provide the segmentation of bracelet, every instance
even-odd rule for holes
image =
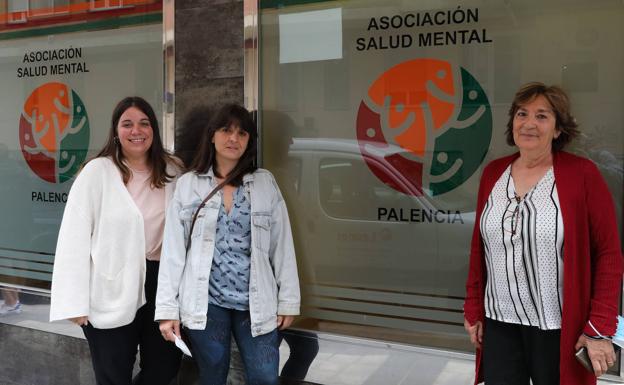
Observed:
[[[601,340],[606,339],[611,340],[611,337],[603,336],[592,336],[585,333],[583,333],[584,336],[589,339],[596,340]]]
[[[600,333],[593,325],[591,321],[588,321],[589,326],[590,326],[597,335],[595,336],[591,336],[584,333],[582,334],[584,335],[588,338],[595,340],[599,340],[603,339],[610,340],[613,338],[610,336],[605,336]]]

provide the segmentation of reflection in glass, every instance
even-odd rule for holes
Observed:
[[[282,15],[332,9],[334,2],[275,7],[276,2],[262,2],[260,11],[261,41],[261,118],[263,165],[274,173],[288,205],[293,228],[303,293],[303,314],[297,327],[417,344],[473,351],[464,334],[462,306],[479,177],[486,162],[513,151],[504,142],[509,102],[518,86],[531,80],[568,86],[583,136],[572,150],[596,161],[614,197],[621,227],[624,130],[620,107],[624,105],[622,61],[610,48],[624,43],[624,7],[621,3],[580,1],[572,8],[552,3],[485,4],[473,0],[462,4],[462,9],[478,10],[478,21],[470,24],[401,26],[376,29],[370,27],[372,19],[428,12],[456,10],[457,4],[439,3],[434,10],[424,2],[354,0],[341,3],[342,53],[341,58],[280,63],[282,34],[279,24]],[[491,135],[485,156],[473,156],[471,170],[458,172],[457,183],[445,189],[419,188],[387,156],[404,150],[401,143],[390,140],[386,152],[372,159],[361,151],[357,128],[371,138],[389,128],[368,126],[358,119],[360,105],[370,106],[372,83],[377,94],[384,97],[376,102],[378,116],[397,117],[390,130],[407,120],[407,111],[435,117],[434,106],[447,107],[449,116],[459,116],[453,108],[466,107],[460,121],[464,121],[485,107],[491,117]],[[465,159],[475,151],[470,132],[460,140],[437,143],[420,154],[423,175],[440,175],[458,159]],[[429,83],[443,78],[427,77],[422,84],[412,81],[423,74],[407,71],[404,78],[383,77],[393,67],[419,59],[431,64],[449,63],[452,74],[463,73],[461,88],[454,84],[443,93],[434,93]],[[465,28],[485,29],[492,43],[419,45],[418,34],[453,31]],[[403,35],[413,36],[414,46],[391,49],[362,49],[357,40],[389,41]],[[442,121],[423,125],[434,130],[446,122]],[[462,88],[466,94],[450,92]]]

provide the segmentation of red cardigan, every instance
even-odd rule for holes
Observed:
[[[560,384],[571,385],[587,385],[596,383],[596,378],[579,364],[574,357],[574,346],[580,334],[596,335],[588,323],[589,319],[602,335],[615,335],[622,279],[622,258],[613,202],[608,188],[596,166],[589,160],[564,152],[555,152],[553,158],[553,165],[564,225],[564,269],[562,323],[560,347]],[[482,173],[478,195],[476,217],[472,240],[468,279],[466,284],[465,317],[470,324],[485,320],[484,298],[487,276],[479,222],[483,208],[496,182],[505,170],[519,155],[516,154],[492,161]],[[482,351],[477,349],[475,385],[483,381],[481,366]]]

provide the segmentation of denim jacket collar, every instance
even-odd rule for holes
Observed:
[[[243,176],[243,185],[245,189],[245,194],[247,199],[250,199],[250,185],[254,180],[254,176],[255,172],[253,173],[248,173]],[[198,177],[204,178],[208,178],[211,188],[215,188],[217,185],[215,181],[215,175],[212,167],[206,172],[198,175]],[[197,195],[201,197],[200,191],[203,190],[197,185],[195,190]]]
[[[215,175],[214,174],[213,167],[209,168],[207,172],[201,173],[197,173],[198,177],[207,177],[212,180],[212,177],[213,179]]]
[[[199,177],[207,177],[212,181],[215,176],[213,168],[212,167],[205,173],[198,174]],[[254,173],[248,173],[243,176],[243,183],[246,184],[254,181]]]

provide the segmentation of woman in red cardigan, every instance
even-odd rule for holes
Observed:
[[[563,151],[563,147],[578,134],[577,126],[569,111],[569,100],[561,88],[540,83],[529,83],[518,91],[510,108],[507,135],[508,144],[517,146],[519,153],[493,161],[484,169],[479,188],[476,220],[473,235],[465,306],[465,327],[477,351],[475,384],[485,380],[486,385],[549,385],[555,384],[576,385],[596,384],[596,376],[603,375],[616,359],[610,338],[615,332],[621,288],[622,268],[621,253],[614,208],[610,193],[596,166],[590,161]],[[594,372],[587,371],[575,358],[575,351],[586,347]]]

